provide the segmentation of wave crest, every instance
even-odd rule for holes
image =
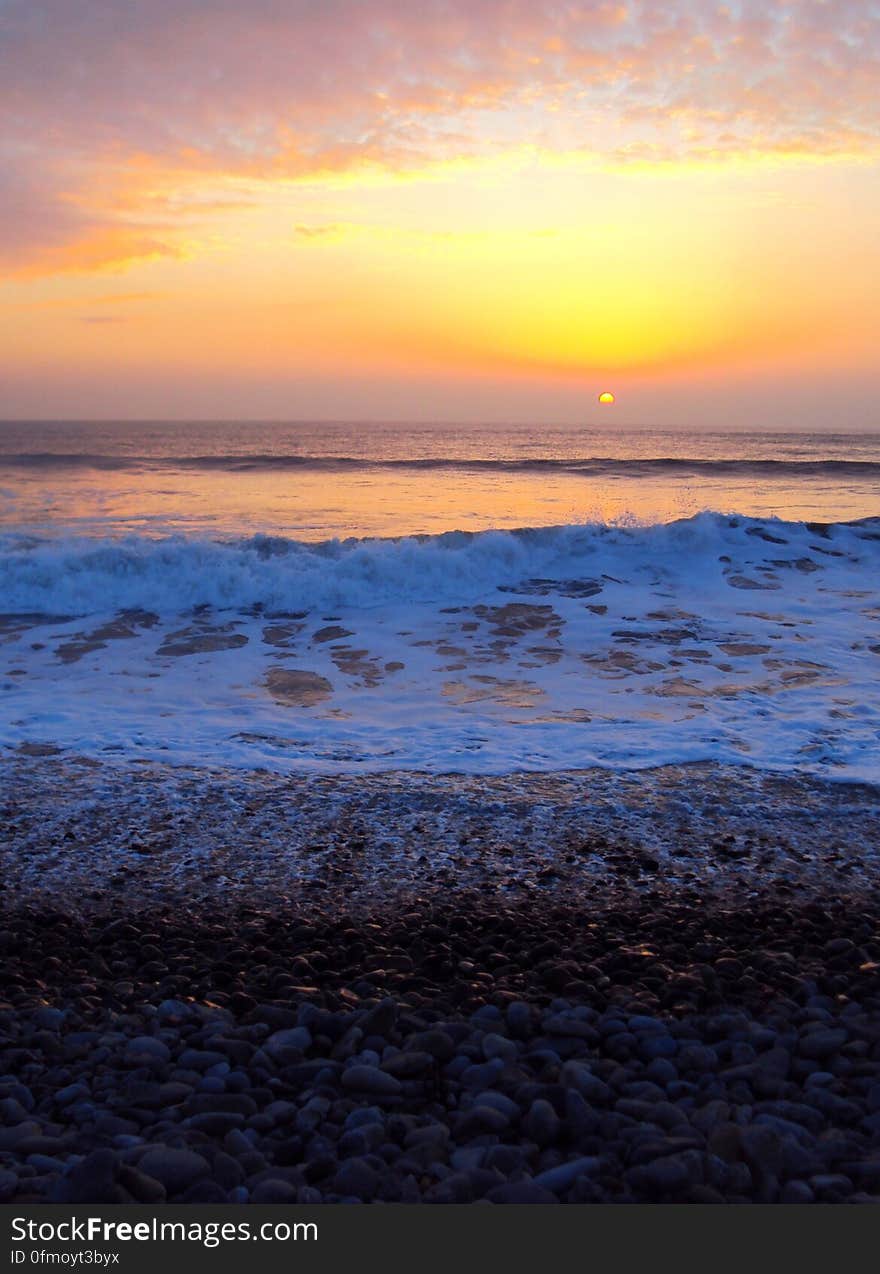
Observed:
[[[0,606],[5,613],[87,614],[134,608],[177,613],[201,604],[221,608],[328,611],[335,607],[371,607],[424,602],[459,603],[533,579],[565,580],[605,574],[632,579],[650,572],[704,576],[708,587],[718,581],[725,557],[742,562],[802,557],[818,547],[823,571],[862,564],[876,571],[880,547],[880,519],[824,526],[703,513],[677,522],[651,526],[572,525],[511,531],[451,532],[436,536],[335,541],[316,544],[266,534],[225,542],[185,537],[160,539],[132,536],[116,540],[73,539],[53,540],[7,534],[0,537]]]
[[[271,453],[162,456],[117,455],[93,453],[36,452],[0,455],[0,468],[35,470],[89,469],[113,471],[132,469],[247,472],[252,471],[297,471],[336,472],[382,469],[424,471],[462,470],[516,474],[565,473],[587,477],[627,477],[698,476],[782,478],[847,477],[869,480],[880,477],[880,463],[874,460],[742,458],[709,458],[666,456],[644,458],[593,457],[503,459],[475,457],[404,457],[375,459],[350,456],[315,456]]]

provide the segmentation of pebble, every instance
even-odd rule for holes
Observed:
[[[446,1062],[452,1057],[455,1051],[455,1046],[453,1041],[447,1033],[438,1029],[432,1029],[412,1034],[406,1042],[406,1047],[412,1051],[425,1052],[440,1062]]]
[[[685,1152],[680,1154],[667,1155],[630,1169],[626,1175],[627,1182],[639,1191],[654,1197],[667,1197],[680,1194],[700,1182],[702,1175],[700,1157],[697,1152]]]
[[[53,1193],[53,1202],[78,1204],[85,1203],[115,1203],[124,1201],[124,1195],[116,1182],[121,1164],[118,1155],[110,1149],[95,1149],[79,1162],[74,1164],[58,1181]]]
[[[285,1204],[296,1203],[298,1199],[298,1188],[286,1181],[271,1177],[258,1183],[250,1194],[250,1201],[257,1204]]]
[[[599,1158],[594,1156],[586,1156],[565,1162],[541,1173],[534,1178],[534,1184],[539,1187],[555,1194],[561,1194],[568,1190],[580,1176],[596,1176],[600,1170],[601,1162]]]
[[[308,1050],[312,1042],[311,1032],[304,1025],[274,1032],[262,1046],[272,1056],[289,1052],[301,1055]]]
[[[482,1047],[483,1056],[487,1060],[499,1059],[503,1062],[514,1062],[518,1056],[518,1049],[515,1042],[503,1036],[490,1032],[483,1036]]]
[[[519,1039],[524,1039],[530,1034],[532,1013],[529,1005],[521,1001],[513,1001],[507,1006],[506,1017],[508,1027],[512,1036]]]
[[[384,1072],[400,1079],[405,1079],[423,1075],[426,1072],[431,1070],[435,1064],[435,1059],[426,1052],[412,1050],[399,1053],[383,1062],[381,1067]]]
[[[132,1166],[126,1165],[120,1171],[119,1182],[137,1202],[148,1204],[157,1204],[166,1201],[166,1189],[161,1182]]]
[[[848,1037],[846,1030],[828,1029],[813,1031],[801,1037],[798,1050],[801,1056],[813,1059],[825,1060],[838,1052],[847,1041]]]
[[[170,1051],[167,1045],[160,1039],[149,1036],[140,1036],[129,1041],[125,1049],[124,1058],[131,1065],[148,1065],[161,1066],[167,1064],[170,1058]]]
[[[210,1170],[207,1162],[202,1156],[190,1150],[160,1146],[148,1149],[139,1160],[137,1166],[140,1171],[157,1180],[164,1186],[169,1195],[175,1195],[183,1191],[201,1177],[208,1175]]]
[[[345,1161],[335,1175],[334,1188],[339,1194],[354,1196],[365,1201],[372,1200],[380,1182],[379,1172],[362,1157],[355,1157]]]
[[[509,1125],[509,1117],[497,1109],[486,1105],[476,1105],[460,1116],[455,1125],[456,1137],[463,1141],[468,1141],[489,1133],[502,1134]]]
[[[395,1023],[397,1012],[397,1004],[393,999],[387,998],[366,1012],[360,1026],[365,1037],[373,1036],[388,1037],[392,1031]]]
[[[855,945],[820,959],[842,924],[833,897],[801,914],[786,906],[762,918],[759,902],[718,912],[655,902],[634,918],[623,904],[584,925],[582,913],[542,912],[539,898],[485,904],[479,924],[440,894],[431,905],[407,902],[381,925],[248,907],[238,916],[200,912],[178,929],[158,913],[104,924],[79,936],[74,918],[56,919],[33,940],[34,918],[3,920],[21,931],[3,958],[12,962],[10,1029],[0,1061],[0,1202],[36,1196],[53,1203],[488,1202],[859,1202],[880,1197],[880,1062],[876,1050],[880,1003],[870,963],[877,962],[877,925],[865,901],[845,911]],[[784,932],[789,954],[764,937]]]
[[[523,1121],[523,1129],[527,1137],[541,1147],[549,1145],[556,1141],[560,1133],[561,1123],[552,1105],[547,1100],[539,1099],[533,1102]]]
[[[403,1090],[403,1085],[398,1079],[375,1066],[362,1064],[348,1067],[342,1074],[342,1084],[344,1088],[376,1096],[391,1097],[398,1096]]]

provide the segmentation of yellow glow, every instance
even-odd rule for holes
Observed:
[[[598,399],[599,403],[609,405],[615,402],[615,395],[609,391],[605,391],[599,394]]]
[[[131,163],[117,192],[117,225],[33,262],[0,285],[0,363],[47,383],[67,375],[109,383],[153,370],[208,379],[215,372],[253,378],[364,375],[403,382],[428,371],[467,380],[487,376],[589,384],[612,378],[619,392],[640,377],[711,376],[730,368],[814,367],[821,355],[868,365],[879,337],[875,282],[880,272],[871,171],[857,164],[834,186],[816,169],[790,165],[602,170],[580,158],[518,153],[433,166],[423,174],[346,173],[293,181],[181,171],[162,173]],[[175,215],[140,223],[132,211],[173,199]],[[110,177],[100,189],[104,207],[114,204]]]

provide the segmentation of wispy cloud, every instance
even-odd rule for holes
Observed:
[[[318,242],[336,239],[346,232],[348,227],[343,223],[330,223],[326,224],[299,224],[294,227],[296,237],[307,241]]]
[[[880,8],[864,0],[743,0],[722,5],[698,0],[571,4],[556,0],[428,0],[413,6],[393,0],[154,0],[140,6],[121,0],[4,0],[0,5],[0,106],[5,122],[0,149],[0,262],[6,272],[88,271],[182,251],[181,227],[199,222],[225,179],[311,179],[373,167],[398,171],[530,145],[552,153],[582,150],[617,163],[710,162],[737,157],[876,156],[880,143],[876,88],[880,74]],[[327,233],[303,222],[299,235]]]

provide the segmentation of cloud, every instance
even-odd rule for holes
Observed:
[[[141,212],[132,212],[123,205],[124,182],[116,181],[113,191],[88,197],[93,183],[94,158],[84,157],[78,161],[67,151],[59,153],[49,145],[41,152],[35,147],[11,146],[0,141],[0,269],[6,277],[29,277],[46,273],[74,272],[117,267],[136,259],[176,255],[178,251],[171,234],[163,238],[163,228]]]
[[[329,223],[325,224],[299,224],[294,227],[296,237],[313,242],[318,242],[337,239],[347,231],[349,227],[344,223]]]
[[[698,0],[572,4],[557,0],[426,0],[413,6],[390,0],[150,0],[149,5],[111,0],[0,0],[0,107],[6,124],[0,147],[0,263],[7,272],[90,270],[181,251],[180,226],[205,214],[204,187],[229,178],[304,180],[376,166],[398,171],[530,145],[549,151],[588,151],[619,162],[631,154],[640,163],[755,155],[876,156],[880,142],[876,95],[880,64],[880,9],[855,0],[743,0],[725,5]]]

